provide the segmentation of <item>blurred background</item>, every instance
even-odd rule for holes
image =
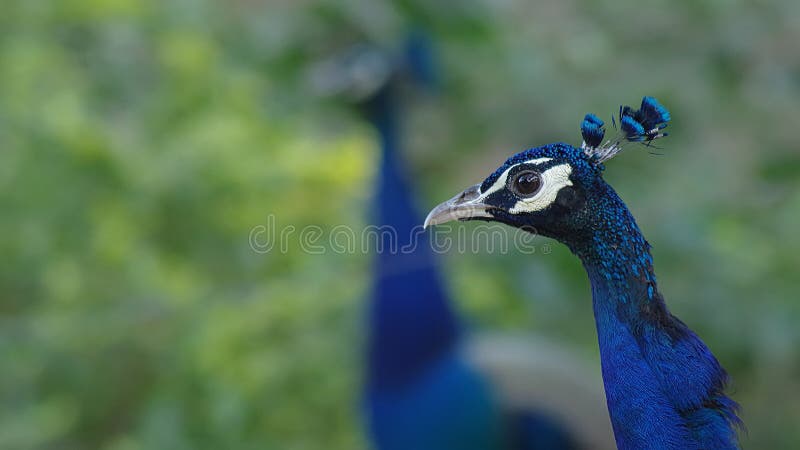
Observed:
[[[800,447],[800,238],[800,148],[797,128],[800,115],[800,4],[796,1],[621,1],[608,4],[576,0],[534,4],[522,0],[426,1],[257,1],[13,0],[3,2],[0,34],[0,449],[195,449],[199,448],[366,449],[359,408],[364,307],[371,257],[364,252],[309,254],[294,237],[281,249],[259,254],[250,247],[250,232],[274,217],[277,229],[318,225],[326,233],[338,225],[364,228],[378,154],[373,131],[349,105],[322,96],[309,86],[309,71],[320,60],[357,41],[395,49],[411,25],[425,28],[437,46],[442,75],[438,94],[406,96],[405,151],[423,211],[482,179],[513,152],[557,140],[580,144],[579,121],[589,110],[607,119],[620,103],[636,104],[642,95],[654,95],[672,110],[673,119],[660,156],[634,149],[608,163],[605,177],[625,199],[652,245],[660,286],[673,312],[700,334],[734,378],[731,394],[743,407],[745,449],[787,449]],[[580,263],[561,245],[540,238],[536,255],[452,252],[443,258],[447,281],[474,329],[529,330],[575,347],[600,371],[588,283]]]

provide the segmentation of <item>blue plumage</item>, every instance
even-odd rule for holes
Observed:
[[[702,341],[678,319],[669,313],[657,288],[648,244],[624,204],[607,184],[598,182],[595,187],[603,200],[593,208],[605,229],[596,230],[591,240],[574,241],[568,244],[584,263],[592,286],[593,300],[607,400],[619,447],[623,449],[654,448],[695,448],[699,449],[736,448],[733,426],[737,424],[734,405],[723,393],[728,376]]]
[[[375,201],[375,225],[392,227],[399,248],[411,244],[412,237],[419,238],[414,251],[405,253],[388,251],[378,252],[373,266],[374,279],[369,312],[368,367],[366,397],[370,434],[377,448],[381,450],[445,450],[449,449],[480,450],[497,448],[502,436],[502,420],[491,392],[484,379],[457,355],[461,332],[457,319],[441,282],[426,235],[414,233],[421,220],[415,209],[397,150],[393,105],[388,90],[371,101],[369,116],[379,132],[383,150]]]
[[[626,135],[627,139],[634,142],[641,141],[645,139],[645,130],[641,123],[637,122],[632,116],[626,115],[621,117],[620,122],[620,126],[623,131]]]
[[[373,265],[375,278],[372,297],[381,301],[372,302],[369,319],[370,329],[369,354],[369,381],[374,384],[394,384],[403,383],[432,361],[453,350],[460,333],[459,327],[439,277],[426,235],[419,233],[419,219],[397,150],[398,142],[396,115],[389,88],[372,98],[365,108],[380,137],[382,152],[380,167],[377,177],[378,185],[375,192],[374,225],[391,227],[391,233],[379,233],[379,245],[384,251],[378,252]],[[416,251],[400,252],[390,250],[408,247],[412,243],[412,239],[416,240]]]
[[[652,97],[644,97],[639,109],[635,110],[628,106],[621,106],[619,116],[621,129],[625,134],[626,139],[632,142],[636,142],[649,141],[667,135],[659,131],[664,129],[671,118],[669,112],[666,108],[659,104],[657,100]]]
[[[581,447],[572,435],[566,432],[561,423],[557,422],[549,415],[533,411],[528,411],[516,415],[511,425],[513,434],[509,437],[510,447],[516,450],[577,450]],[[595,448],[602,448],[602,443],[594,442]]]
[[[585,145],[580,149],[561,142],[533,148],[514,155],[482,182],[434,209],[426,220],[426,224],[436,224],[456,219],[496,221],[554,238],[565,244],[581,259],[590,280],[607,402],[619,449],[738,449],[736,429],[741,425],[736,413],[738,405],[723,393],[729,377],[705,344],[682,322],[669,312],[658,289],[649,245],[626,206],[615,192],[602,178],[603,162],[617,154],[625,141],[620,140],[598,145],[599,120],[588,114],[581,127]],[[635,142],[649,141],[665,136],[660,132],[670,118],[670,113],[653,98],[645,97],[640,108],[621,107],[619,116],[624,139]]]
[[[441,280],[427,234],[421,233],[420,218],[414,206],[411,186],[406,178],[399,149],[400,141],[393,83],[386,83],[360,103],[360,107],[377,131],[382,149],[374,196],[373,222],[381,231],[373,267],[373,281],[368,312],[367,368],[364,397],[370,437],[376,448],[385,450],[576,450],[578,439],[562,424],[562,416],[554,415],[546,408],[503,407],[496,388],[470,350],[451,300]],[[435,77],[424,36],[413,34],[406,45],[407,66],[400,71],[420,81],[431,82]],[[590,441],[593,424],[581,424],[582,442]],[[594,448],[605,448],[605,434],[601,432]],[[506,349],[493,345],[493,354],[501,357]],[[590,421],[603,421],[604,417],[589,412]]]
[[[585,116],[581,126],[581,131],[585,146],[593,148],[601,145],[605,133],[604,126],[604,122],[595,115],[590,113]]]
[[[647,129],[662,128],[666,127],[666,123],[670,121],[671,117],[669,112],[666,108],[659,104],[655,98],[645,96],[643,99],[641,104],[640,111],[643,117],[643,126]]]
[[[435,60],[436,58],[429,37],[423,32],[419,30],[415,30],[408,34],[405,44],[405,63],[402,65],[412,78],[421,86],[425,88],[430,88],[435,87],[438,83],[438,75]]]
[[[391,227],[392,233],[379,235],[382,241],[373,266],[374,276],[368,320],[369,325],[367,383],[365,399],[371,437],[379,450],[528,450],[568,450],[577,448],[570,434],[557,419],[542,412],[503,410],[485,376],[469,363],[462,354],[463,334],[451,302],[442,284],[426,234],[420,234],[420,218],[414,207],[410,186],[405,178],[398,149],[396,115],[391,89],[387,87],[363,106],[380,137],[382,154],[375,195],[374,223],[382,228]],[[397,252],[390,250],[413,245],[414,251]]]

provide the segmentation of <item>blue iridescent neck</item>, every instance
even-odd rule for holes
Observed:
[[[391,233],[378,233],[378,246],[373,266],[374,281],[369,314],[369,345],[368,378],[372,386],[385,386],[400,385],[411,380],[444,353],[452,349],[459,334],[457,320],[451,308],[437,269],[427,235],[421,227],[422,219],[415,208],[412,191],[406,179],[401,157],[398,153],[399,143],[397,116],[391,92],[386,88],[367,104],[368,117],[379,133],[382,153],[374,200],[373,224],[384,229],[391,226]]]
[[[581,259],[587,271],[591,285],[607,402],[619,449],[721,449],[736,448],[736,437],[733,424],[738,422],[735,413],[736,405],[722,393],[728,377],[715,358],[699,338],[668,311],[657,288],[649,246],[627,208],[611,187],[601,181],[594,196],[596,202],[590,206],[595,220],[590,233],[568,245]]]

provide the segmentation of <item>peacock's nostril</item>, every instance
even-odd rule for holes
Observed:
[[[479,185],[474,185],[462,192],[457,198],[454,204],[458,204],[468,202],[477,199],[480,195]]]

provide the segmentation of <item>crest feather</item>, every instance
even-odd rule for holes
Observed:
[[[602,163],[618,154],[628,142],[641,143],[648,145],[652,141],[667,136],[662,130],[666,127],[671,118],[669,111],[654,98],[644,96],[640,108],[635,110],[629,106],[620,106],[618,117],[621,131],[615,138],[602,143],[605,131],[603,127],[604,123],[595,114],[587,114],[581,125],[581,131],[583,139],[582,148],[587,156],[597,164]],[[612,116],[612,121],[616,128],[616,122]]]

